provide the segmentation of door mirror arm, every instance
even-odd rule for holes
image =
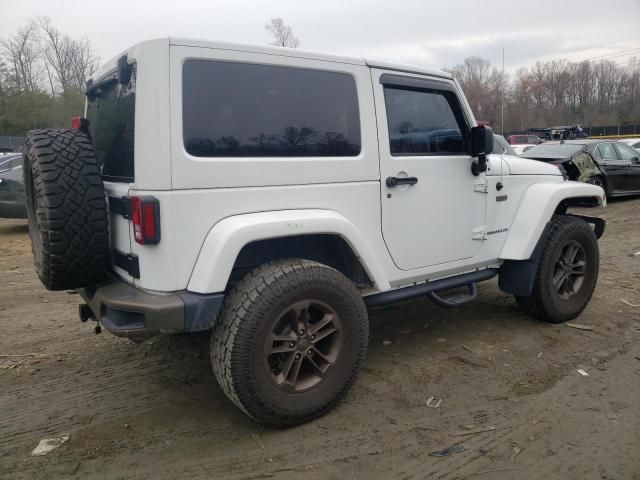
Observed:
[[[487,170],[487,159],[486,154],[480,154],[471,164],[471,171],[474,176],[478,176]]]

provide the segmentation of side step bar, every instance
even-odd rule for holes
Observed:
[[[498,269],[489,268],[463,274],[456,276],[419,284],[390,291],[382,292],[374,294],[364,297],[364,302],[367,307],[379,306],[393,303],[412,298],[426,295],[459,287],[468,286],[471,296],[475,299],[475,283],[491,279],[498,274]],[[454,306],[461,305],[468,302],[459,300],[446,306]],[[437,294],[432,296],[442,300]]]

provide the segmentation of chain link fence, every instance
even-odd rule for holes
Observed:
[[[589,137],[610,136],[636,136],[640,137],[640,124],[632,124],[628,125],[597,126],[587,127],[582,127],[584,131]],[[505,132],[505,136],[521,134],[537,134],[532,129],[528,129],[530,130]]]
[[[602,136],[625,135],[636,135],[640,136],[640,124],[635,124],[631,125],[603,126],[588,127],[584,127],[584,129],[588,134],[590,136]]]

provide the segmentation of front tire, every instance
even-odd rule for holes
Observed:
[[[306,260],[273,261],[256,269],[243,278],[227,295],[221,314],[211,334],[211,362],[216,379],[229,399],[256,421],[266,426],[278,428],[290,427],[310,421],[328,412],[346,395],[355,381],[359,367],[365,358],[368,340],[368,320],[366,308],[359,292],[352,282],[339,272],[325,265]]]
[[[592,229],[584,220],[568,215],[558,215],[551,220],[551,226],[545,241],[534,283],[532,294],[528,297],[516,296],[516,301],[523,311],[539,319],[553,323],[560,323],[576,318],[584,309],[590,300],[597,282],[599,266],[599,250],[597,240]]]

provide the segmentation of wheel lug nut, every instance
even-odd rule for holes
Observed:
[[[299,331],[299,335],[301,335],[301,336],[305,334],[305,330],[301,329]]]
[[[289,345],[291,347],[295,347],[295,342],[290,342]]]
[[[296,361],[298,359],[300,359],[300,355],[301,356],[298,352],[295,356]]]
[[[315,335],[311,335],[310,339],[313,340],[315,340]]]
[[[309,356],[313,355],[313,353],[312,349],[308,349],[307,352],[307,353]]]

